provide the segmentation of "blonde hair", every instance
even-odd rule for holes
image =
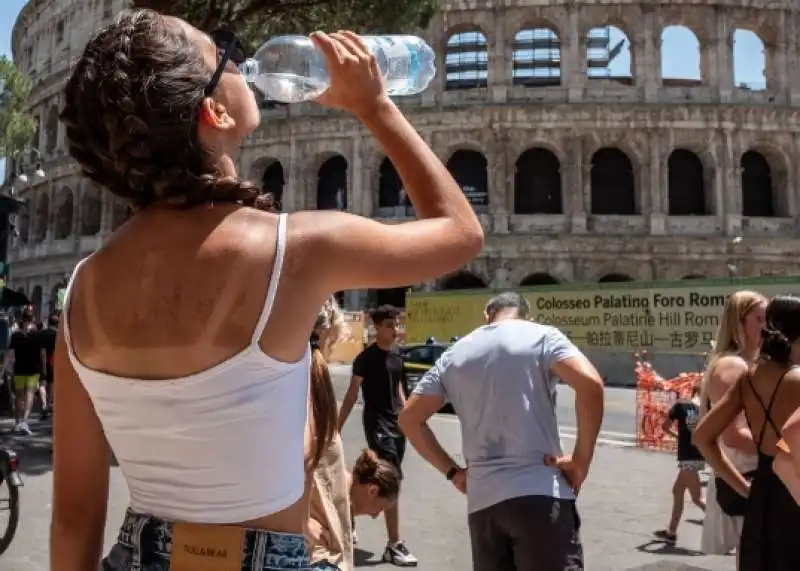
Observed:
[[[323,354],[327,356],[337,344],[346,340],[351,335],[351,330],[346,322],[345,317],[334,296],[330,296],[324,303],[318,314],[314,327],[314,332],[323,339],[324,336],[324,347],[320,347]]]
[[[722,357],[729,355],[740,355],[746,348],[747,343],[743,323],[744,318],[755,308],[768,302],[765,296],[757,292],[744,290],[731,294],[726,300],[715,338],[707,355],[706,365],[701,384],[701,410],[703,414],[709,409],[708,386],[710,382],[710,375],[716,361]]]

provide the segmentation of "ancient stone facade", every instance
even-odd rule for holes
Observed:
[[[459,275],[423,287],[507,286],[565,281],[601,281],[671,279],[702,276],[799,274],[797,222],[800,211],[800,75],[789,71],[800,69],[800,11],[792,0],[619,0],[615,2],[560,0],[448,1],[424,34],[437,53],[439,75],[425,93],[397,102],[469,195],[487,231],[486,249]],[[39,141],[48,175],[23,191],[31,204],[48,205],[29,209],[27,229],[12,246],[13,282],[29,292],[38,285],[46,293],[78,259],[99,245],[125,210],[78,179],[64,152],[63,131],[54,120],[67,63],[102,19],[117,9],[120,1],[34,0],[21,13],[13,35],[15,59],[37,80],[32,101],[44,124]],[[401,220],[413,214],[396,174],[368,132],[351,117],[310,104],[265,108],[262,126],[247,142],[239,161],[242,173],[280,196],[285,209],[338,208],[383,219]],[[700,80],[662,78],[663,32],[670,26],[683,26],[692,31],[699,47]],[[741,29],[755,33],[763,43],[766,85],[752,86],[735,81],[733,69],[734,31]],[[620,36],[630,55],[630,73],[609,72],[602,59],[612,59]],[[347,305],[358,306],[381,299],[352,291]],[[69,45],[59,48],[59,33]]]

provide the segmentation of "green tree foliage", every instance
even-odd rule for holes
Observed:
[[[306,34],[315,30],[332,31],[348,29],[361,33],[408,33],[424,28],[438,7],[439,0],[133,0],[134,6],[150,8],[165,14],[181,17],[202,30],[209,31],[221,27],[226,27],[235,30],[245,42],[254,47],[270,36],[282,34]]]
[[[14,153],[30,146],[37,129],[37,123],[29,108],[27,101],[32,85],[31,81],[5,56],[0,56],[0,157],[9,157]]]

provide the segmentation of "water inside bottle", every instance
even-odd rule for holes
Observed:
[[[296,103],[311,100],[318,97],[324,92],[328,85],[324,79],[311,78],[289,73],[273,73],[269,74],[257,74],[248,79],[262,94],[269,94],[270,98],[285,103]]]

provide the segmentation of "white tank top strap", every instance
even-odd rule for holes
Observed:
[[[91,255],[79,261],[74,268],[66,286],[65,291],[61,322],[63,323],[66,347],[67,347],[69,356],[74,363],[76,361],[71,340],[71,337],[69,325],[69,313],[71,296],[74,284],[79,271],[82,266],[91,256]]]
[[[264,306],[257,322],[251,341],[252,346],[257,347],[269,319],[278,287],[285,255],[286,245],[286,237],[287,213],[281,213],[278,218],[275,259],[271,273]]]

